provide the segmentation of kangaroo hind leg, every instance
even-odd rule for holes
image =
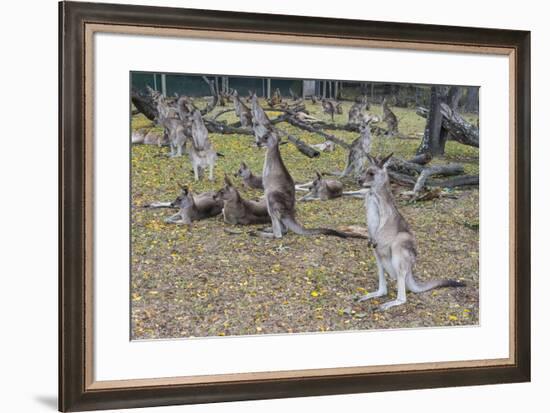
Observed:
[[[370,299],[375,298],[381,297],[387,295],[387,284],[385,276],[385,272],[382,260],[379,255],[375,249],[374,253],[376,260],[378,271],[378,277],[379,281],[378,290],[374,292],[366,294],[357,301],[362,302]]]
[[[391,265],[392,265],[397,281],[397,299],[385,303],[380,306],[380,310],[386,310],[392,307],[406,303],[406,280],[408,275],[412,273],[413,265],[413,258],[408,250],[403,248],[396,248],[396,251],[392,251]]]

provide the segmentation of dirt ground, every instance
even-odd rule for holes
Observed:
[[[290,234],[279,240],[267,240],[250,236],[245,233],[251,227],[235,227],[223,223],[222,217],[196,222],[190,227],[166,224],[162,221],[174,210],[142,208],[148,202],[173,200],[178,192],[177,182],[188,183],[195,193],[222,187],[223,173],[233,174],[241,160],[246,161],[254,172],[261,174],[264,150],[253,147],[251,136],[210,134],[211,139],[217,151],[226,155],[217,162],[215,183],[204,180],[194,184],[189,158],[166,158],[167,148],[139,145],[132,147],[131,315],[132,339],[144,339],[331,331],[465,325],[478,324],[479,266],[478,189],[452,190],[453,196],[412,204],[400,199],[398,195],[404,188],[394,187],[400,210],[415,233],[418,244],[417,279],[450,278],[466,281],[467,287],[439,289],[420,294],[409,293],[407,303],[384,312],[378,309],[379,304],[395,297],[395,282],[389,281],[389,297],[356,304],[356,298],[376,289],[378,282],[374,256],[364,240],[346,240],[324,236],[306,237]],[[298,218],[306,227],[325,226],[365,225],[365,211],[362,199],[339,199],[322,202],[298,203]],[[316,159],[305,158],[292,144],[281,146],[283,159],[296,182],[311,181],[315,171],[335,171],[344,168],[346,153],[341,147]],[[395,108],[401,130],[409,139],[374,137],[373,153],[393,152],[404,158],[412,156],[418,146],[425,121],[411,110]],[[433,162],[463,162],[467,173],[478,173],[478,150],[449,141],[446,156]],[[288,126],[288,130],[309,143],[320,143],[323,139]],[[132,118],[133,129],[151,125],[141,114]],[[242,189],[241,194],[248,198],[259,198],[262,192]],[[357,135],[353,133],[334,132],[350,143]],[[314,116],[325,119],[318,106],[307,105]],[[219,117],[230,122],[237,120],[231,112]],[[224,232],[225,226],[244,233],[235,235]],[[353,182],[348,181],[345,190],[358,189]],[[339,115],[335,121],[345,123],[345,115]],[[371,111],[379,114],[380,108],[375,106]]]

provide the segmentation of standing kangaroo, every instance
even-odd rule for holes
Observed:
[[[215,192],[207,192],[194,196],[186,186],[181,186],[181,194],[170,205],[170,207],[179,207],[179,211],[165,220],[166,223],[190,225],[194,221],[200,220],[216,216],[222,212],[223,206],[223,201],[214,199]]]
[[[390,135],[394,135],[398,133],[398,121],[396,116],[391,110],[385,96],[382,102],[383,117],[382,121],[387,123],[388,128],[388,132]]]
[[[348,118],[348,124],[360,124],[364,121],[365,117],[364,111],[369,109],[367,97],[365,95],[361,95],[361,96],[357,98],[355,103],[351,107],[349,111]]]
[[[334,122],[334,115],[336,111],[335,105],[330,101],[327,99],[323,98],[321,102],[323,110],[323,111],[331,116],[331,120]]]
[[[234,175],[235,177],[239,176],[243,178],[243,183],[244,181],[245,186],[255,189],[264,189],[262,177],[254,175],[250,169],[245,162],[241,162],[239,169]]]
[[[378,269],[379,286],[377,291],[364,296],[358,301],[362,301],[387,295],[386,272],[392,279],[397,280],[397,298],[383,304],[379,307],[383,310],[406,303],[406,290],[418,293],[441,287],[462,287],[464,283],[450,279],[432,280],[425,282],[416,281],[413,274],[417,254],[415,238],[407,222],[397,209],[391,190],[386,164],[393,154],[391,154],[381,160],[375,159],[368,155],[371,165],[359,179],[359,183],[362,187],[369,188],[365,197],[366,216],[369,235],[375,246],[374,253]]]
[[[310,192],[298,201],[322,200],[323,201],[336,198],[341,197],[343,193],[343,184],[336,180],[330,180],[323,179],[320,173],[316,171],[316,177],[311,184]]]
[[[311,235],[320,234],[336,236],[343,238],[351,237],[352,235],[336,230],[323,228],[307,229],[296,221],[295,198],[295,184],[282,159],[279,148],[279,138],[277,134],[273,132],[269,132],[260,139],[267,147],[264,164],[263,175],[264,190],[267,203],[268,212],[271,218],[272,228],[272,232],[262,232],[258,235],[268,238],[281,238],[289,229],[293,232],[300,235]]]
[[[213,195],[215,200],[222,200],[224,205],[222,213],[224,218],[224,222],[235,225],[242,225],[265,224],[271,221],[267,208],[266,200],[254,201],[243,199],[226,174],[225,179],[225,186]]]
[[[189,155],[193,168],[195,178],[195,182],[199,180],[202,170],[208,167],[209,169],[209,179],[210,181],[214,180],[213,172],[217,157],[217,153],[213,148],[208,136],[208,132],[199,110],[195,110],[192,115],[192,144],[189,151]]]

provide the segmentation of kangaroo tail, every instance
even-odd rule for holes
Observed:
[[[292,218],[286,218],[281,221],[289,229],[295,233],[299,235],[323,235],[334,236],[342,238],[358,238],[367,239],[369,238],[359,234],[348,233],[332,229],[324,228],[310,228],[312,229],[305,228],[295,220]]]
[[[460,281],[448,279],[435,280],[431,280],[424,282],[420,282],[414,279],[413,275],[409,274],[406,278],[406,286],[411,292],[418,293],[424,292],[433,289],[437,288],[452,287],[464,287],[467,285],[465,283]]]

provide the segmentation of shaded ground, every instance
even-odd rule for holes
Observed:
[[[150,201],[172,200],[178,193],[177,182],[189,183],[195,193],[221,188],[224,172],[233,174],[242,159],[257,173],[261,174],[264,151],[253,147],[251,136],[210,134],[211,139],[217,151],[226,155],[217,162],[215,182],[203,181],[194,184],[188,157],[170,159],[158,155],[168,149],[141,145],[132,147],[132,243],[131,318],[133,339],[302,332],[478,324],[478,189],[454,191],[457,199],[446,198],[415,204],[399,203],[400,210],[409,222],[417,238],[419,255],[415,276],[421,280],[444,277],[467,281],[467,288],[435,290],[421,294],[409,294],[405,305],[381,313],[376,305],[395,297],[395,283],[389,282],[390,297],[357,304],[355,298],[377,288],[376,264],[372,252],[362,240],[343,240],[326,236],[302,237],[290,234],[278,241],[226,234],[222,217],[196,222],[191,228],[166,224],[162,220],[175,211],[169,210],[150,210],[140,207]],[[338,199],[324,202],[298,203],[298,217],[303,224],[310,227],[322,225],[333,227],[365,223],[364,201],[357,199]],[[297,183],[312,180],[315,171],[335,171],[344,168],[346,153],[340,148],[313,160],[303,156],[291,144],[280,147],[286,164]],[[393,152],[404,158],[412,156],[419,144],[425,121],[411,110],[395,108],[401,131],[414,139],[374,137],[373,153]],[[434,163],[463,162],[467,173],[478,173],[478,150],[449,141],[446,156]],[[286,126],[284,127],[309,143],[321,143],[323,138]],[[151,125],[142,115],[132,118],[132,128]],[[318,106],[307,106],[314,116],[327,119]],[[241,189],[246,198],[260,197],[262,192]],[[356,133],[334,132],[351,143]],[[230,122],[237,121],[232,112],[219,117]],[[338,115],[335,121],[345,123],[347,115]],[[353,182],[347,182],[347,190],[357,189]],[[380,108],[376,106],[370,111],[380,114]],[[395,187],[394,194],[403,189]]]

